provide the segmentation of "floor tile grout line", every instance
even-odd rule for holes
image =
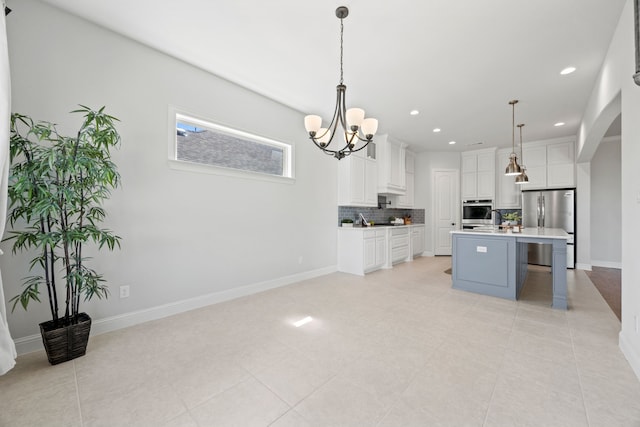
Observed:
[[[77,372],[77,365],[75,360],[72,361],[73,365],[74,382],[75,384],[76,396],[78,411],[80,419],[80,423],[81,427],[84,427],[84,422],[82,414],[82,410],[80,398],[80,393]]]
[[[574,340],[574,330],[570,327],[570,333],[571,345],[574,359],[575,367],[578,378],[579,386],[580,386],[581,400],[588,426],[592,425],[587,408],[582,378],[581,370],[578,365],[576,354],[576,350]]]
[[[282,402],[290,408],[279,417],[267,425],[271,425],[288,413],[295,410],[298,405],[306,399],[312,395],[326,384],[338,376],[338,372],[319,385],[306,395],[294,404],[290,404],[286,401],[274,390],[251,373],[250,374],[252,377],[275,395]],[[296,411],[301,417],[307,421],[305,417],[297,411]]]
[[[416,379],[421,370],[425,368],[434,357],[437,352],[442,347],[447,340],[443,340],[437,348],[434,348],[427,360],[419,367],[415,369],[411,378],[401,392],[399,392],[395,402],[390,407],[380,418],[376,423],[376,427],[379,427],[380,424],[387,416],[398,404],[401,400],[403,395],[406,391],[413,383]]]
[[[339,372],[334,374],[328,379],[317,387],[312,391],[293,405],[290,404],[286,401],[274,390],[268,385],[262,381],[252,372],[248,369],[243,366],[241,366],[253,379],[262,385],[275,395],[282,402],[290,408],[280,416],[267,425],[271,425],[284,416],[296,408],[298,404],[305,400],[306,398],[310,396],[338,375]],[[276,341],[288,348],[291,352],[295,352],[308,359],[311,360],[305,353],[300,350],[296,348],[291,346],[287,343],[275,338]],[[303,415],[296,411],[302,418],[306,420]]]
[[[248,377],[228,387],[227,387],[220,391],[210,396],[203,401],[194,406],[190,408],[182,398],[180,398],[181,403],[183,404],[187,412],[191,413],[191,411],[204,405],[211,401],[211,400],[240,385],[250,380],[249,376],[250,377],[254,377],[251,373],[242,366],[238,366],[243,370],[248,373]]]
[[[509,347],[508,343],[510,342],[513,335],[515,322],[519,308],[516,304],[516,310],[513,317],[509,334],[509,338],[502,354],[502,358],[499,365],[498,369],[496,371],[496,377],[494,385],[492,390],[491,395],[487,403],[487,407],[484,418],[482,424],[483,427],[486,425],[491,407],[494,396],[500,380],[502,375],[502,370],[504,366],[507,352],[509,351]]]
[[[268,423],[267,427],[272,425],[275,423],[287,414],[294,410],[294,406],[291,405],[287,402],[274,390],[254,375],[254,374],[247,370],[252,378],[272,393],[282,402],[288,407],[288,410],[284,412],[273,420]]]

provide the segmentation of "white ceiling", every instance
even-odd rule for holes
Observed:
[[[335,87],[339,81],[339,20],[335,15],[336,6],[346,5],[351,12],[344,22],[344,74],[348,107],[359,106],[380,121],[379,133],[388,133],[412,145],[414,150],[460,151],[483,146],[511,146],[511,99],[521,100],[516,107],[516,122],[524,123],[524,142],[576,135],[581,117],[626,0],[344,0],[323,1],[279,0],[180,0],[44,0],[50,3],[306,113],[317,113],[329,120],[335,104]],[[558,73],[567,66],[577,66],[577,72],[564,77]],[[301,138],[307,138],[302,123],[289,123],[300,128]],[[417,117],[408,115],[413,108],[421,111]],[[564,127],[554,127],[555,122],[566,122]],[[443,129],[438,135],[431,130],[436,127]],[[447,143],[452,140],[458,141],[454,147]]]

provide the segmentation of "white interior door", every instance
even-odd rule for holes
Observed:
[[[450,230],[459,228],[460,207],[459,196],[459,170],[434,170],[433,181],[433,199],[434,203],[433,210],[434,232],[434,255],[451,255],[452,249]]]

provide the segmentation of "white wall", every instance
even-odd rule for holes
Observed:
[[[591,161],[591,264],[595,266],[620,268],[622,259],[621,248],[621,237],[622,233],[621,222],[622,218],[621,205],[621,142],[619,137],[607,138],[600,143]]]
[[[456,152],[421,152],[416,155],[415,164],[415,207],[425,209],[425,253],[433,253],[433,221],[432,202],[433,198],[432,191],[432,173],[434,169],[460,169],[460,153]]]
[[[622,124],[621,143],[622,173],[621,183],[622,217],[622,303],[622,329],[620,333],[620,346],[636,373],[640,378],[640,333],[637,328],[640,311],[640,264],[637,257],[640,252],[640,229],[637,222],[640,217],[640,169],[636,166],[640,155],[640,119],[640,87],[635,84],[631,78],[635,70],[633,11],[633,0],[628,0],[622,13],[620,20],[601,70],[584,113],[579,135],[579,149],[578,158],[587,162],[591,157],[588,153],[594,153],[605,132],[617,115],[615,105],[621,99]]]
[[[7,21],[14,110],[39,119],[60,123],[62,131],[70,132],[79,122],[78,118],[70,119],[67,113],[81,103],[93,107],[107,106],[107,111],[120,119],[122,146],[114,157],[122,175],[123,187],[115,191],[106,208],[109,215],[106,225],[123,237],[121,250],[95,259],[94,267],[105,274],[113,296],[105,301],[93,301],[83,306],[95,319],[113,318],[190,299],[190,306],[196,306],[198,298],[215,294],[224,298],[287,282],[296,278],[333,271],[336,265],[337,161],[312,147],[305,134],[302,114],[163,54],[36,1],[22,0],[8,4],[14,10]],[[223,124],[295,145],[295,183],[287,184],[177,171],[168,167],[168,105],[176,105]],[[27,313],[18,308],[8,319],[13,338],[19,338],[38,333],[38,323],[48,319],[47,304],[34,304]],[[1,246],[5,253],[0,259],[7,299],[19,293],[21,278],[27,276],[24,257],[12,257],[6,243]],[[131,285],[131,296],[127,299],[118,299],[118,286]]]
[[[576,163],[576,224],[577,229],[575,245],[576,245],[576,268],[590,271],[592,270],[591,257],[591,178],[591,162]]]

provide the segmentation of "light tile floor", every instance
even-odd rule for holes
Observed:
[[[452,290],[448,257],[424,258],[361,277],[338,273],[91,338],[87,355],[74,361],[50,367],[42,351],[19,357],[15,370],[0,378],[0,426],[110,426],[160,426],[169,427],[248,426],[298,427],[319,426],[410,426],[640,426],[640,384],[617,346],[620,323],[582,270],[568,271],[569,311],[551,310],[550,272],[543,268],[532,268],[521,300],[515,302]],[[314,321],[297,329],[290,323],[310,315]]]

